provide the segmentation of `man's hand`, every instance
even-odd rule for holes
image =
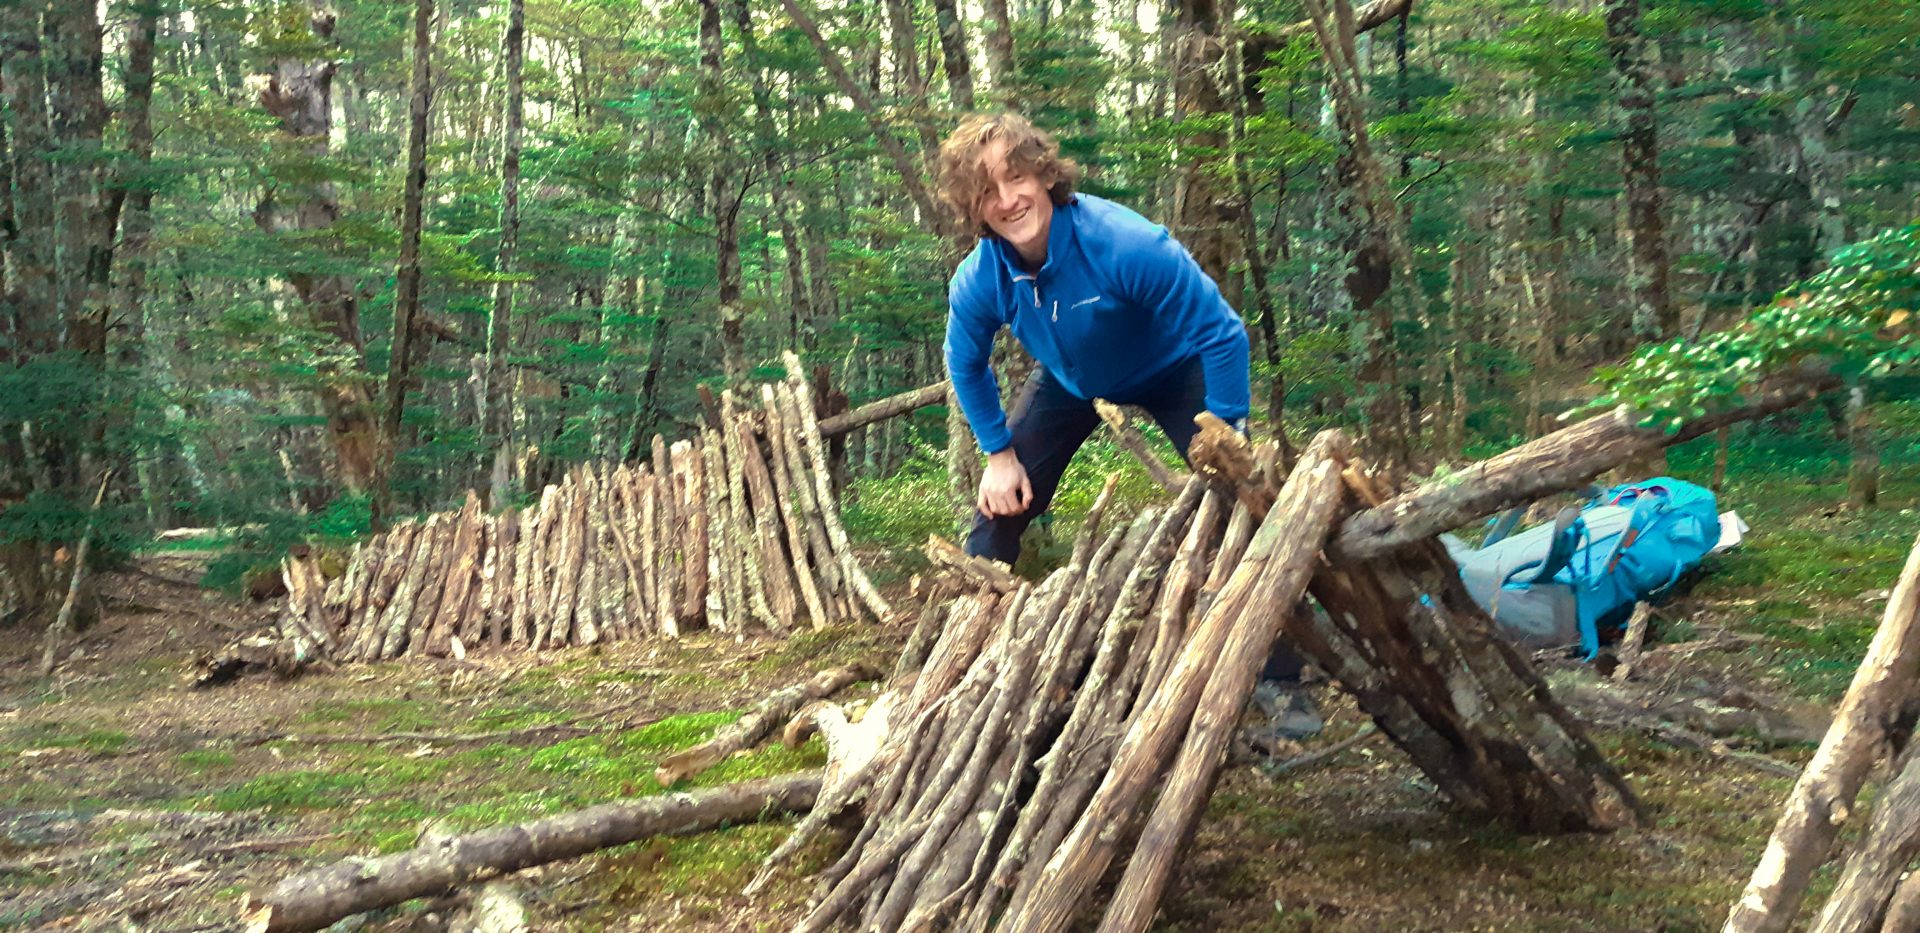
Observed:
[[[1033,493],[1026,471],[1012,448],[1009,447],[990,455],[979,489],[976,506],[981,513],[990,518],[1015,515],[1025,512],[1032,503]]]

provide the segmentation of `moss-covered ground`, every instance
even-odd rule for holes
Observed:
[[[851,658],[887,665],[905,633],[853,627],[742,642],[715,636],[594,650],[344,667],[286,681],[251,679],[203,692],[182,687],[186,661],[271,617],[273,606],[236,604],[151,575],[123,574],[108,581],[109,608],[50,686],[28,677],[35,633],[11,631],[0,661],[0,929],[237,929],[242,894],[343,856],[402,851],[428,832],[457,832],[576,809],[618,798],[661,793],[651,774],[662,756],[700,741],[771,689]],[[1752,865],[1790,781],[1632,732],[1598,732],[1596,738],[1652,809],[1652,829],[1613,836],[1526,837],[1456,816],[1387,742],[1362,744],[1320,767],[1274,779],[1249,766],[1228,771],[1163,906],[1160,929],[1304,931],[1529,930],[1715,930]],[[1754,529],[1745,547],[1712,559],[1691,587],[1658,611],[1653,686],[1681,693],[1743,692],[1827,704],[1844,691],[1920,523],[1920,408],[1889,405],[1881,506],[1845,509],[1845,449],[1816,410],[1736,432],[1722,508],[1736,508]],[[790,926],[811,889],[794,878],[752,903],[737,893],[789,826],[776,821],[635,844],[526,873],[519,879],[538,929],[760,930]],[[864,482],[849,519],[901,599],[926,533],[948,531],[938,504],[945,477],[923,464],[884,482]],[[1068,478],[1051,544],[1043,540],[1028,570],[1038,573],[1070,537],[1106,469],[1124,470],[1123,508],[1151,500],[1156,492],[1119,454],[1099,448]],[[733,758],[691,782],[696,787],[819,766],[825,755],[817,740],[794,751],[775,746]],[[371,916],[362,930],[442,929],[455,902],[418,901]],[[1673,451],[1671,473],[1704,479],[1714,458],[1710,437]],[[1327,744],[1362,726],[1359,713],[1327,687]],[[1806,746],[1758,749],[1789,763],[1805,760]]]

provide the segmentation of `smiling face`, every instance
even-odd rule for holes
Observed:
[[[981,153],[980,167],[987,183],[977,208],[979,218],[995,233],[1012,245],[1025,261],[1036,265],[1044,261],[1054,206],[1049,194],[1047,180],[1038,177],[1029,169],[1009,163],[1009,142],[997,139]]]

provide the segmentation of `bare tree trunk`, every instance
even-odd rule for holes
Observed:
[[[736,190],[732,161],[726,156],[732,144],[723,124],[717,117],[707,116],[701,121],[711,147],[714,166],[710,179],[710,205],[715,226],[716,271],[718,287],[718,311],[724,366],[729,384],[737,386],[745,382],[747,370],[745,348],[741,261],[739,251],[738,218],[744,190]],[[717,97],[725,83],[724,51],[719,0],[700,0],[700,33],[703,92]]]
[[[53,141],[61,156],[54,161],[60,275],[55,291],[66,330],[66,347],[79,350],[92,366],[103,363],[108,312],[107,290],[119,202],[106,203],[102,197],[104,165],[103,134],[107,116],[102,85],[102,32],[95,4],[56,2],[47,4],[46,35],[48,112]]]
[[[511,326],[515,285],[510,281],[496,281],[487,327],[485,367],[480,395],[482,431],[493,458],[488,485],[490,506],[497,510],[508,504],[513,486],[512,394],[505,360],[511,344]],[[505,55],[505,92],[499,215],[501,232],[495,270],[502,276],[514,275],[519,231],[519,193],[524,94],[523,70],[525,41],[524,0],[509,0],[508,17],[503,40]]]
[[[1629,292],[1632,303],[1632,325],[1635,335],[1644,341],[1660,340],[1678,333],[1678,313],[1669,296],[1669,259],[1664,237],[1656,125],[1654,111],[1655,88],[1641,27],[1641,0],[1605,0],[1605,20],[1609,53],[1614,63],[1619,102],[1626,124],[1623,136],[1623,163],[1632,261],[1629,270]]]
[[[415,0],[409,104],[409,128],[393,327],[392,350],[389,362],[385,396],[383,461],[374,499],[376,526],[390,513],[390,482],[394,459],[402,443],[401,428],[405,398],[411,374],[412,337],[419,312],[422,274],[420,248],[422,233],[428,123],[431,106],[431,42],[434,13],[434,0]]]
[[[1355,311],[1356,344],[1361,348],[1356,374],[1367,396],[1368,444],[1393,471],[1404,467],[1409,457],[1402,380],[1393,335],[1396,313],[1412,315],[1420,298],[1410,254],[1404,240],[1404,222],[1380,164],[1373,152],[1366,120],[1364,83],[1355,52],[1356,20],[1349,0],[1308,0],[1313,30],[1328,68],[1328,82],[1343,143],[1336,173],[1341,177],[1340,213],[1353,224],[1348,239],[1353,264],[1346,281]]]
[[[1010,18],[1006,0],[986,0],[985,7],[987,18],[985,28],[986,44],[993,85],[994,98],[1002,103],[1010,103],[1016,80],[1015,55]]]
[[[869,124],[878,142],[894,164],[909,197],[924,217],[928,218],[944,237],[954,241],[956,247],[966,232],[936,204],[925,182],[923,164],[907,152],[868,92],[856,82],[840,55],[828,44],[811,15],[799,6],[799,0],[780,0],[794,23],[814,47],[838,88],[850,99]]]
[[[964,28],[955,0],[933,0],[937,28],[954,109],[965,112],[974,109],[974,87],[971,65],[968,55]]]
[[[302,270],[287,275],[317,329],[337,341],[347,354],[327,354],[326,359],[350,358],[352,363],[328,362],[320,372],[320,395],[343,483],[355,493],[373,490],[383,457],[376,401],[366,379],[363,336],[352,282],[344,276],[312,273]],[[288,56],[274,60],[259,98],[265,110],[280,120],[283,131],[318,156],[327,150],[331,117],[331,88],[337,62]],[[333,227],[340,213],[331,182],[323,180],[294,183],[285,181],[267,194],[254,211],[255,222],[270,234],[309,233]],[[308,27],[315,47],[331,45],[336,16],[322,0],[311,0]],[[291,42],[289,48],[306,47]]]
[[[1851,456],[1849,471],[1849,503],[1858,508],[1869,508],[1877,503],[1881,460],[1872,413],[1865,386],[1856,385],[1849,388],[1847,407],[1847,434]]]
[[[1214,178],[1214,166],[1198,157],[1197,150],[1223,151],[1228,145],[1227,133],[1207,131],[1186,136],[1178,161],[1183,167],[1175,192],[1175,226],[1178,237],[1204,271],[1225,293],[1228,286],[1228,270],[1235,256],[1239,229],[1235,222],[1243,204],[1220,189]],[[1181,0],[1176,13],[1173,62],[1174,118],[1180,121],[1223,114],[1228,110],[1215,75],[1221,68],[1224,52],[1223,31],[1234,19],[1233,0]]]
[[[123,219],[124,236],[119,252],[124,271],[120,291],[120,313],[130,330],[118,354],[123,362],[135,365],[143,356],[145,336],[144,306],[145,288],[150,256],[152,188],[146,180],[130,181],[128,176],[138,177],[151,163],[153,140],[151,113],[157,21],[157,6],[142,5],[129,28],[124,107],[128,149],[135,163],[133,172],[122,172],[115,196],[125,196],[129,203]]]

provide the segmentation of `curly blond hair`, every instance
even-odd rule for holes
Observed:
[[[1057,140],[1019,114],[1006,112],[997,114],[977,114],[967,117],[942,143],[939,156],[939,195],[963,226],[969,227],[982,237],[992,233],[981,216],[980,205],[992,182],[981,162],[985,150],[996,142],[1006,141],[1009,167],[1041,179],[1054,206],[1065,206],[1071,199],[1082,169],[1072,158],[1061,156]]]

